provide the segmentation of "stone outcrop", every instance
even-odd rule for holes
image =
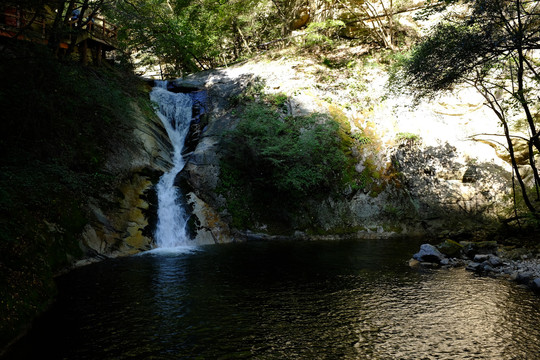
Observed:
[[[81,246],[88,259],[128,255],[151,249],[153,244],[152,230],[154,226],[157,201],[154,189],[154,185],[162,174],[171,166],[171,155],[172,148],[165,130],[158,117],[151,114],[144,114],[134,102],[133,109],[136,121],[129,130],[133,135],[123,142],[116,144],[105,165],[106,171],[115,176],[117,180],[115,190],[90,200],[88,206],[90,223],[86,225],[81,238]]]
[[[422,244],[418,253],[414,254],[408,265],[412,266],[427,269],[461,267],[478,275],[504,278],[529,288],[534,291],[540,292],[540,247],[535,248],[520,248],[516,249],[512,246],[504,246],[494,241],[484,241],[476,242],[462,241],[458,243],[447,238],[445,241],[435,246],[430,244]],[[450,244],[456,250],[450,254],[444,253],[444,249],[448,249]],[[516,257],[516,253],[523,253]]]
[[[487,220],[496,218],[501,210],[497,205],[505,202],[505,198],[510,191],[510,176],[508,169],[491,162],[476,162],[469,159],[454,146],[447,143],[440,146],[415,146],[399,145],[391,151],[392,157],[401,175],[401,182],[406,189],[414,205],[418,217],[422,220],[425,227],[437,226],[440,221],[460,223],[469,219],[477,221],[483,218]]]
[[[199,245],[217,244],[231,242],[232,238],[228,224],[222,220],[218,212],[202,200],[194,193],[191,192],[187,194],[187,202],[190,207],[194,218],[193,229],[193,241]]]
[[[358,159],[357,170],[360,175],[368,166],[372,168],[373,183],[360,191],[345,188],[342,195],[308,202],[300,213],[287,214],[290,230],[305,233],[315,228],[320,235],[340,234],[348,236],[380,237],[437,233],[449,229],[458,232],[472,233],[493,223],[507,204],[510,191],[510,167],[486,141],[475,141],[474,134],[496,132],[497,124],[495,117],[482,107],[482,100],[468,89],[463,89],[455,94],[431,103],[424,103],[413,109],[407,106],[408,98],[392,98],[379,102],[375,109],[367,114],[360,101],[351,108],[347,106],[360,97],[356,93],[354,99],[345,79],[340,79],[338,71],[332,85],[322,86],[315,74],[318,65],[309,61],[285,59],[271,62],[253,61],[228,68],[200,73],[177,81],[177,85],[194,84],[208,91],[208,123],[181,176],[185,179],[196,203],[194,214],[200,224],[214,223],[216,218],[225,225],[230,220],[226,211],[226,199],[215,192],[219,184],[220,158],[223,151],[222,134],[234,128],[237,121],[234,106],[229,100],[235,97],[251,84],[262,83],[264,93],[282,93],[290,96],[287,105],[288,113],[294,116],[318,112],[335,113],[337,109],[349,119],[353,132],[370,131],[370,142],[352,149]],[[385,74],[374,70],[363,78],[366,94],[373,99],[384,98]],[[212,237],[234,241],[237,229],[227,229],[222,238],[212,232]],[[267,231],[268,223],[253,224],[252,231],[263,233]],[[205,219],[211,207],[211,219]],[[410,138],[398,134],[414,134]]]
[[[408,98],[388,98],[373,105],[369,99],[383,99],[385,94],[385,74],[375,69],[354,80],[356,84],[353,89],[345,71],[333,72],[332,84],[321,84],[320,66],[309,59],[292,60],[284,58],[276,61],[252,61],[227,68],[203,72],[173,81],[176,89],[206,90],[205,118],[193,132],[184,170],[178,175],[177,183],[183,190],[192,212],[190,226],[195,244],[209,244],[237,241],[256,236],[274,236],[300,234],[299,238],[328,237],[379,237],[432,234],[447,230],[454,233],[471,234],[493,223],[508,203],[510,167],[498,154],[489,138],[476,139],[475,134],[497,132],[497,120],[482,107],[482,100],[466,89],[434,102],[421,104],[415,108],[407,107]],[[254,223],[250,229],[233,229],[225,197],[219,193],[221,157],[224,151],[223,134],[235,127],[237,118],[234,99],[249,87],[259,87],[263,93],[288,95],[286,106],[289,115],[295,116],[318,112],[344,116],[349,120],[353,133],[366,135],[369,141],[356,144],[352,150],[359,176],[371,176],[362,189],[344,188],[341,194],[310,200],[300,206],[298,211],[286,213],[286,233],[277,233],[267,230],[273,226],[263,221]],[[91,207],[95,220],[85,231],[84,241],[89,251],[101,254],[129,253],[147,249],[152,246],[152,215],[155,211],[152,189],[160,174],[170,166],[170,145],[159,120],[141,118],[133,129],[133,141],[111,156],[109,165],[113,172],[126,174],[118,187],[123,195],[116,201],[120,211],[107,212],[99,207]],[[358,89],[361,85],[364,89],[360,95]],[[369,112],[364,107],[371,103]]]

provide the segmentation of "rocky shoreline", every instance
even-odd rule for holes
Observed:
[[[438,245],[422,244],[419,250],[408,263],[411,267],[434,268],[443,268],[462,267],[480,276],[488,276],[502,278],[515,282],[540,294],[540,249],[517,248],[510,246],[503,246],[494,241],[472,242],[465,241],[459,242],[448,239]]]

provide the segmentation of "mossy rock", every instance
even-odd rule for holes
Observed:
[[[449,257],[454,257],[458,256],[463,248],[463,246],[457,242],[450,239],[446,239],[445,241],[438,245],[437,244],[437,248],[440,252]]]
[[[475,242],[463,241],[459,243],[463,246],[463,251],[469,258],[473,258],[477,254],[490,254],[495,253],[498,247],[498,243],[495,241],[485,241]]]

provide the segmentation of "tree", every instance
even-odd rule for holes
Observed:
[[[486,105],[491,108],[498,118],[502,127],[515,176],[520,186],[523,199],[530,213],[536,218],[540,218],[540,193],[539,189],[540,181],[535,157],[540,150],[540,134],[538,130],[540,65],[538,54],[540,47],[540,3],[536,1],[520,0],[480,0],[466,2],[469,7],[466,13],[450,13],[421,41],[401,63],[400,70],[393,74],[391,82],[395,88],[401,91],[409,91],[417,100],[424,97],[432,97],[443,91],[451,91],[457,84],[466,84],[473,87],[484,97]],[[526,184],[514,151],[515,142],[520,139],[527,142],[528,150],[528,162],[534,178],[533,184]],[[512,133],[513,125],[520,121],[526,124],[525,134]],[[536,193],[537,202],[534,204],[528,191],[531,186]]]
[[[394,15],[396,11],[396,2],[391,0],[310,0],[311,8],[311,21],[323,23],[328,20],[340,19],[348,26],[353,29],[354,37],[360,36],[365,40],[383,48],[395,48],[395,41],[394,37],[395,33]]]
[[[375,43],[384,48],[394,49],[394,0],[374,0],[370,1],[346,0],[337,0],[338,3],[345,8],[352,18],[347,22],[349,25],[354,23],[359,24],[367,31],[368,38]]]
[[[272,1],[240,0],[116,0],[107,8],[109,17],[121,26],[119,36],[124,49],[133,52],[151,54],[157,58],[160,64],[168,65],[171,75],[178,75],[184,72],[191,72],[216,66],[240,59],[246,54],[250,54],[260,44],[281,35],[281,19]]]

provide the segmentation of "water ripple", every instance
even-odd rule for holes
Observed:
[[[529,292],[503,280],[476,277],[462,269],[421,272],[408,268],[404,254],[412,253],[417,245],[405,242],[358,241],[331,243],[242,244],[200,249],[194,252],[170,254],[155,254],[111,261],[82,268],[59,279],[61,295],[57,304],[8,359],[31,359],[41,357],[76,359],[343,359],[351,360],[378,359],[490,359],[537,359],[540,352],[540,299]]]

